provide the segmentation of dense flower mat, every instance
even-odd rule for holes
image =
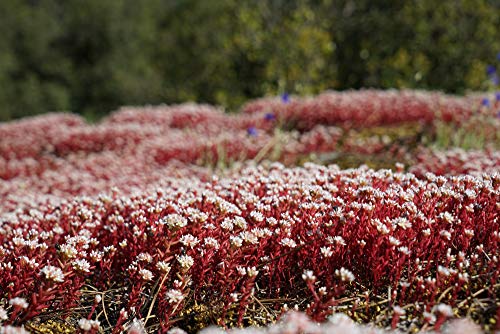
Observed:
[[[121,109],[94,126],[71,114],[53,114],[0,124],[0,316],[0,332],[33,331],[74,332],[167,331],[177,327],[192,333],[212,324],[230,327],[268,324],[280,318],[286,322],[263,330],[271,333],[327,332],[343,326],[353,332],[372,332],[374,328],[358,327],[334,314],[345,314],[355,321],[399,330],[436,329],[479,331],[471,322],[445,322],[451,318],[469,317],[488,331],[499,327],[499,265],[500,157],[499,151],[439,151],[410,145],[384,135],[363,137],[363,129],[390,123],[404,125],[418,120],[417,131],[448,114],[466,119],[474,99],[463,99],[433,93],[367,91],[323,94],[315,99],[263,100],[248,105],[243,114],[229,115],[214,107],[193,104]],[[320,161],[338,153],[377,154],[407,163],[376,171],[365,167],[344,170],[307,163],[302,167],[289,167],[308,160]],[[286,310],[305,311],[308,317]]]
[[[47,308],[61,311],[75,309],[84,319],[106,304],[107,320],[100,318],[102,326],[118,328],[134,317],[143,319],[150,325],[167,329],[174,324],[191,330],[213,323],[231,325],[264,323],[277,317],[286,305],[304,310],[316,320],[323,320],[334,311],[343,311],[358,320],[373,321],[386,325],[395,315],[388,312],[393,308],[401,313],[399,321],[406,326],[440,323],[447,317],[470,314],[486,324],[494,318],[499,291],[498,277],[500,270],[498,251],[500,237],[498,220],[500,184],[500,175],[440,177],[429,174],[423,180],[409,174],[363,169],[342,170],[315,165],[290,169],[277,164],[267,169],[260,167],[246,168],[230,176],[206,183],[197,180],[179,179],[168,187],[127,196],[116,193],[94,197],[68,199],[56,206],[48,204],[29,210],[18,210],[2,216],[0,286],[4,295],[5,323],[22,324]]]
[[[292,122],[296,128],[303,130],[313,128],[316,124],[335,125],[342,124],[348,126],[371,126],[393,124],[412,121],[430,123],[439,118],[449,121],[453,120],[460,121],[468,118],[478,111],[481,101],[478,96],[462,97],[449,96],[441,93],[410,90],[396,91],[361,90],[342,92],[329,91],[311,98],[296,98],[285,104],[278,98],[266,98],[249,102],[243,109],[243,113],[252,114],[270,110],[275,111],[287,122]]]

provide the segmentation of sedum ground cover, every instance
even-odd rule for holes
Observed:
[[[0,124],[0,317],[2,333],[43,332],[135,333],[156,332],[240,331],[282,333],[373,333],[380,330],[467,333],[499,330],[500,314],[499,253],[500,169],[498,99],[487,105],[478,97],[461,98],[428,92],[365,91],[329,92],[310,98],[285,97],[253,101],[245,106],[240,114],[230,115],[214,107],[195,104],[122,108],[93,126],[72,114],[52,114]]]

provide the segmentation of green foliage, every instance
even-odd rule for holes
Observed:
[[[430,141],[435,148],[442,149],[448,149],[458,147],[467,150],[475,149],[480,150],[489,149],[496,150],[500,150],[500,133],[497,131],[500,124],[500,120],[493,116],[493,118],[483,106],[482,110],[478,110],[476,114],[465,122],[460,123],[439,121],[434,124],[434,132]]]
[[[308,94],[320,91],[332,86],[331,78],[335,77],[334,66],[330,66],[330,59],[333,53],[333,39],[326,27],[319,24],[321,21],[315,7],[310,5],[295,5],[291,2],[282,1],[268,2],[263,1],[252,5],[241,5],[238,9],[238,30],[234,37],[234,45],[245,58],[246,64],[253,64],[260,75],[261,79],[252,93],[256,96],[267,94],[275,94],[286,91],[291,91],[303,94]]]
[[[328,89],[344,89],[366,87],[439,89],[455,93],[489,88],[484,66],[493,61],[500,48],[500,4],[492,0],[399,1],[395,0],[273,0],[253,1],[221,0],[136,1],[131,0],[5,0],[0,2],[0,88],[0,121],[53,110],[71,110],[95,119],[121,105],[171,103],[189,100],[219,104],[234,109],[248,99],[286,91],[296,94],[312,94]]]

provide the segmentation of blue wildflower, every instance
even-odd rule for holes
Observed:
[[[272,121],[276,119],[276,117],[274,113],[266,113],[264,117],[266,121]]]
[[[282,94],[281,98],[282,102],[287,103],[291,102],[290,101],[290,97],[288,93],[286,92]]]
[[[256,128],[252,126],[247,129],[247,134],[251,136],[256,137],[258,134],[258,132]]]
[[[481,106],[490,107],[490,102],[488,98],[483,98],[481,104],[483,105]]]
[[[496,92],[495,96],[496,100],[496,101],[500,101],[500,92]]]
[[[495,66],[491,65],[487,65],[486,70],[487,75],[490,76],[496,73],[496,69]]]

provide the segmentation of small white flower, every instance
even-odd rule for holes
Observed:
[[[146,334],[147,332],[145,328],[144,327],[144,322],[136,318],[134,318],[132,322],[132,324],[129,328],[127,332],[127,334]]]
[[[57,226],[53,227],[52,231],[57,234],[63,234],[64,232],[64,231],[60,226],[56,225]]]
[[[42,267],[41,273],[44,274],[45,278],[50,281],[57,282],[64,282],[64,275],[61,269],[57,267],[48,265],[43,268]]]
[[[274,226],[278,224],[278,221],[273,217],[268,217],[267,219],[266,217],[266,221],[270,226]]]
[[[210,247],[211,247],[217,250],[219,249],[219,244],[217,240],[215,238],[211,237],[206,237],[204,240],[204,245]]]
[[[20,259],[20,264],[23,266],[27,266],[34,270],[36,268],[40,265],[33,259],[29,259],[29,258],[25,256],[21,256]]]
[[[335,272],[336,275],[340,277],[342,281],[349,282],[351,282],[355,280],[355,277],[353,273],[347,269],[346,269],[342,267],[339,271],[338,268]]]
[[[184,299],[184,296],[181,291],[180,291],[176,289],[171,289],[166,293],[166,297],[170,303],[176,304],[180,302]]]
[[[90,320],[82,318],[78,322],[79,327],[84,331],[90,331],[92,327],[90,321]]]
[[[214,224],[210,223],[206,223],[202,226],[206,229],[211,230],[215,230],[216,228],[216,226]]]
[[[222,228],[226,230],[230,230],[229,231],[233,230],[233,227],[234,225],[231,219],[230,218],[226,218],[222,221],[221,225],[221,229]]]
[[[181,266],[182,269],[187,270],[191,268],[194,263],[194,259],[191,256],[187,255],[179,255],[181,256],[177,256],[177,260]]]
[[[445,221],[450,224],[453,223],[454,219],[453,215],[450,213],[446,211],[446,212],[440,214],[440,218],[444,220]]]
[[[411,285],[411,284],[405,281],[401,281],[403,282],[400,282],[401,287],[405,288],[409,288]]]
[[[453,312],[452,308],[448,305],[444,304],[440,303],[442,304],[439,304],[435,307],[436,311],[447,317],[453,317]]]
[[[450,276],[450,270],[447,268],[440,265],[439,265],[437,270],[440,275],[445,276],[445,277]]]
[[[308,281],[313,281],[313,283],[316,279],[316,276],[315,278],[313,271],[309,270],[305,270],[303,274],[302,275],[303,280]]]
[[[390,229],[384,224],[382,223],[380,223],[376,225],[377,230],[382,234],[386,234],[390,233]]]
[[[78,254],[76,248],[71,245],[66,244],[62,244],[64,245],[61,245],[59,251],[63,256],[63,257],[67,259],[71,259],[75,258]]]
[[[16,297],[9,300],[9,304],[15,307],[17,307],[21,308],[26,309],[29,305],[26,300],[26,299],[20,297]]]
[[[2,307],[0,305],[0,322],[8,319],[7,311]]]
[[[393,310],[396,315],[401,316],[405,315],[406,313],[406,311],[401,307],[396,305],[396,306],[393,307]]]
[[[243,267],[239,266],[236,268],[239,274],[239,275],[244,276],[246,275],[246,269]]]
[[[111,254],[115,253],[117,249],[116,248],[114,245],[109,245],[111,246],[106,246],[103,248],[103,252],[105,253],[109,253]]]
[[[123,307],[120,311],[120,317],[124,318],[128,318],[128,313]]]
[[[475,199],[476,197],[477,196],[475,191],[471,189],[466,189],[468,190],[464,190],[466,191],[464,192],[466,196],[470,199]]]
[[[261,212],[256,211],[252,211],[250,214],[250,217],[254,219],[256,222],[260,222],[264,221],[265,217],[264,216]]]
[[[170,214],[165,217],[159,221],[159,223],[164,225],[165,224],[171,229],[179,229],[186,226],[188,222],[186,218],[178,214]]]
[[[240,238],[245,242],[248,244],[256,244],[258,243],[258,239],[255,234],[251,233],[253,232],[244,231],[240,233]]]
[[[333,239],[334,242],[339,245],[345,246],[346,244],[344,239],[340,236],[334,236]]]
[[[409,247],[403,246],[399,247],[398,250],[402,253],[406,255],[410,255],[411,252],[410,251],[408,248]]]
[[[157,268],[164,273],[166,273],[170,272],[171,268],[171,267],[169,263],[164,261],[159,261],[156,265]]]
[[[99,329],[100,325],[100,322],[96,320],[90,320],[82,318],[78,322],[79,327],[84,331],[89,331],[92,329]]]
[[[85,272],[90,272],[90,264],[87,260],[83,259],[76,259],[72,264],[73,268],[78,271]]]
[[[394,219],[394,223],[398,226],[404,229],[411,228],[412,226],[412,225],[408,220],[407,218],[402,217],[398,217]]]
[[[232,246],[238,248],[242,246],[243,241],[240,237],[230,236],[230,242]]]
[[[93,261],[97,262],[101,261],[104,254],[102,252],[94,250],[92,250],[90,254],[90,257]]]
[[[459,273],[458,275],[458,279],[463,282],[467,282],[469,281],[469,277],[468,273]]]
[[[474,230],[470,229],[465,229],[464,232],[468,237],[473,237],[474,235]]]
[[[249,267],[246,269],[248,277],[253,277],[257,276],[258,272],[258,270],[256,270],[256,267]]]
[[[247,228],[247,224],[246,220],[243,217],[239,216],[235,216],[233,220],[234,225],[235,225],[242,229],[246,229]]]
[[[137,260],[140,261],[144,262],[151,263],[153,259],[151,255],[148,253],[141,253],[137,256]]]
[[[395,246],[399,246],[401,243],[398,239],[392,236],[389,236],[389,241],[391,245]]]
[[[331,248],[329,247],[322,247],[321,246],[320,251],[323,256],[323,257],[327,258],[332,256],[333,254],[333,252]]]
[[[295,241],[293,239],[289,238],[285,238],[280,241],[280,243],[281,245],[286,246],[291,248],[295,248],[297,245]]]
[[[440,233],[440,235],[447,239],[447,240],[451,240],[451,234],[450,232],[446,230],[442,230]]]
[[[147,281],[151,281],[153,279],[153,275],[151,271],[146,269],[141,269],[140,268],[139,273],[143,280]]]
[[[183,245],[191,248],[191,249],[195,246],[200,242],[198,238],[190,234],[185,234],[187,235],[183,235],[179,240]]]

